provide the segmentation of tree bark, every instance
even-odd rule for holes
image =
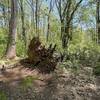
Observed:
[[[48,24],[47,31],[47,36],[46,40],[48,41],[49,36],[50,32],[50,15],[53,8],[52,1],[52,0],[50,2],[50,3],[49,7],[50,5],[48,16],[47,20]]]
[[[25,23],[25,19],[24,21],[25,17],[24,9],[23,2],[25,1],[21,0],[20,1],[20,5],[21,11],[21,15],[22,27],[22,35],[26,48],[27,46],[27,41],[26,34]]]
[[[63,35],[65,33],[64,24],[64,20],[61,20],[61,40]]]
[[[20,0],[20,2],[21,6],[20,4],[21,10],[21,14],[22,26],[22,33],[25,38],[25,29],[24,16],[26,14],[24,14],[23,1],[24,0]]]
[[[62,35],[62,47],[64,48],[68,47],[68,45],[70,38],[70,26],[68,24],[66,28],[65,26],[65,30],[63,34]]]
[[[4,4],[2,8],[4,21],[2,22],[4,22],[3,27],[7,26],[6,25],[6,10]]]
[[[100,44],[100,1],[99,0],[97,1],[96,10],[96,29],[98,37],[98,44]]]
[[[9,31],[8,42],[6,52],[6,58],[11,59],[15,57],[16,57],[16,41],[17,27],[17,0],[11,0],[11,16],[9,24]]]
[[[62,46],[63,48],[68,47],[69,39],[70,41],[72,37],[71,28],[71,23],[73,19],[74,15],[78,8],[80,4],[83,0],[78,0],[80,1],[76,3],[73,9],[72,8],[73,5],[71,4],[73,3],[72,0],[55,0],[56,6],[59,14],[61,25],[61,34]]]
[[[35,14],[36,26],[36,34],[39,38],[38,27],[38,0],[36,0],[36,9]]]

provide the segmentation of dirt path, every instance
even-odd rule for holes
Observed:
[[[4,72],[0,71],[0,92],[3,92],[8,100],[100,100],[100,78],[98,77],[94,77],[91,72],[91,68],[85,68],[82,70],[80,70],[80,73],[76,74],[74,74],[71,72],[65,69],[58,70],[55,72],[51,74],[44,74],[44,75],[37,72],[39,71],[35,70],[31,70],[31,69],[21,65],[19,66],[14,67],[16,68],[6,69]],[[0,100],[3,100],[1,97]]]

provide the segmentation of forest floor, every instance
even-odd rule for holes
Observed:
[[[23,64],[18,62],[17,61],[16,66],[11,67],[11,66],[8,67],[0,70],[0,100],[100,100],[100,77],[97,77],[92,74],[93,69],[89,67],[81,67],[77,73],[73,72],[69,69],[62,68],[58,67],[53,73],[49,74],[42,74],[36,69],[31,69],[29,64]],[[3,97],[4,96],[6,97]]]

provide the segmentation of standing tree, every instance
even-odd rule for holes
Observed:
[[[48,22],[47,29],[47,35],[46,40],[48,41],[50,30],[50,15],[54,5],[53,4],[53,0],[50,0],[49,11],[47,21]]]
[[[36,33],[39,38],[38,27],[38,10],[39,6],[38,8],[39,1],[37,0],[36,1],[36,9],[35,14],[36,26]]]
[[[6,58],[10,58],[9,59],[16,57],[16,41],[17,27],[17,8],[18,10],[17,4],[17,0],[11,0],[11,16],[9,24],[9,33],[7,46],[6,53]]]
[[[20,4],[21,14],[22,28],[22,34],[25,45],[26,47],[27,45],[26,32],[25,25],[25,18],[24,5],[24,1],[22,0],[20,0]]]
[[[98,37],[98,42],[100,45],[100,0],[97,0],[96,5],[96,26]]]
[[[79,6],[83,0],[79,0],[77,3],[77,0],[55,0],[57,9],[58,9],[59,17],[60,17],[61,29],[61,33],[62,47],[64,48],[68,46],[68,43],[71,38],[70,29],[71,31],[70,27],[71,29],[71,24],[75,13],[77,10]]]

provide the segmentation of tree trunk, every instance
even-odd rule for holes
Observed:
[[[38,27],[38,0],[36,0],[36,9],[35,14],[36,26],[36,34],[39,38]]]
[[[47,34],[46,40],[48,41],[50,30],[50,16],[49,14],[48,16],[48,23]],[[50,14],[50,12],[48,13]]]
[[[62,47],[64,48],[68,46],[69,39],[70,41],[72,37],[72,33],[70,31],[71,26],[70,26],[73,19],[74,15],[77,10],[79,6],[83,0],[78,0],[80,1],[76,3],[73,9],[73,3],[75,2],[71,2],[74,0],[55,0],[56,5],[59,15],[61,23],[61,33]]]
[[[47,35],[47,42],[49,37],[50,31],[50,15],[53,8],[52,1],[52,0],[50,2],[49,8],[50,6],[49,10],[47,22],[48,22]]]
[[[64,22],[65,21],[61,20],[61,40],[64,33],[65,33],[64,26]]]
[[[6,25],[6,10],[4,4],[2,7],[3,19],[4,19],[3,22],[4,22],[3,27],[7,26]]]
[[[45,34],[45,30],[46,20],[45,14],[43,17],[43,34]]]
[[[98,44],[100,44],[100,1],[97,1],[96,14],[96,28],[98,36]]]
[[[25,26],[25,19],[24,21],[25,17],[23,4],[24,1],[22,0],[20,0],[20,2],[21,6],[20,4],[21,10],[21,15],[22,27],[22,34],[24,41],[26,47],[27,43],[26,34],[25,29],[26,31]]]
[[[66,28],[65,26],[65,30],[62,36],[62,47],[64,48],[68,47],[68,45],[70,38],[70,28],[68,24]]]
[[[6,58],[11,59],[15,57],[16,57],[16,38],[17,28],[16,24],[17,26],[17,0],[11,0],[11,16],[9,24],[9,31],[8,42],[6,52]]]
[[[33,25],[35,30],[35,25],[33,24],[35,24],[34,20],[35,22],[35,14],[34,5],[34,1],[32,0],[32,5],[31,3],[32,7],[32,17],[31,22],[32,27],[33,29]]]

